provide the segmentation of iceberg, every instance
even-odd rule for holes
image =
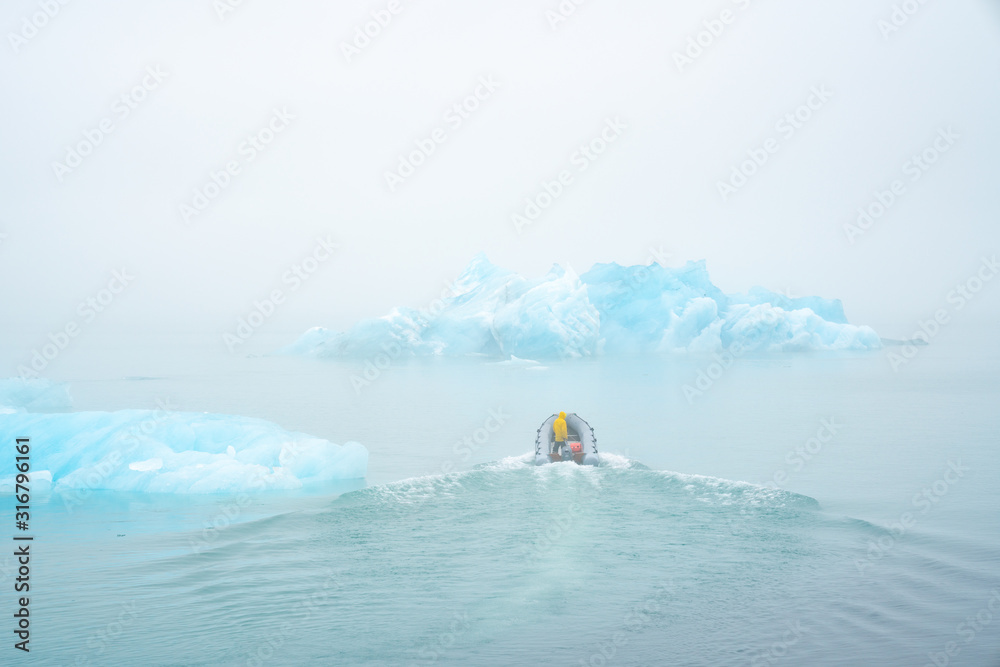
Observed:
[[[848,324],[841,301],[816,297],[793,298],[758,287],[745,294],[726,295],[710,281],[705,261],[689,262],[680,268],[668,268],[656,263],[645,266],[624,266],[614,263],[598,264],[582,275],[555,265],[542,278],[531,280],[491,264],[484,254],[477,255],[451,287],[450,292],[423,310],[399,306],[384,316],[360,321],[344,333],[315,327],[277,353],[324,357],[361,358],[379,356],[484,356],[496,359],[574,359],[614,354],[673,354],[710,353],[725,350],[772,352],[820,350],[869,350],[881,348],[880,338],[871,327]]]
[[[67,383],[57,383],[44,379],[36,379],[12,377],[0,379],[0,414],[27,411],[32,412],[67,410],[72,409],[72,401]]]
[[[182,494],[230,493],[296,489],[323,482],[365,478],[369,451],[356,441],[340,445],[301,433],[288,432],[277,425],[260,419],[207,413],[189,413],[160,410],[125,410],[113,412],[86,412],[47,414],[16,413],[0,415],[0,440],[13,443],[16,438],[31,438],[31,482],[43,480],[57,493],[78,490],[104,490]],[[14,456],[0,458],[0,492],[12,493],[16,474]]]

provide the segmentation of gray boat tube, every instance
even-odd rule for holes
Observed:
[[[600,462],[596,438],[593,428],[584,420],[575,413],[567,413],[566,419],[568,435],[568,442],[580,442],[582,446],[582,453],[575,458],[568,444],[562,448],[562,457],[554,459],[551,455],[555,441],[553,423],[558,417],[557,413],[552,415],[538,428],[535,445],[535,465],[542,465],[558,461],[575,461],[579,464],[598,466]]]

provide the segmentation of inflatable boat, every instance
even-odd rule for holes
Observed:
[[[573,461],[581,465],[599,465],[600,459],[597,448],[597,441],[592,427],[575,413],[568,413],[565,419],[567,426],[567,441],[557,452],[555,446],[555,437],[553,429],[553,423],[558,417],[557,413],[552,415],[538,428],[535,445],[535,465],[543,465],[549,463],[563,461]]]

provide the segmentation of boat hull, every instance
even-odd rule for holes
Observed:
[[[584,465],[599,466],[600,462],[599,454],[595,453],[589,453],[575,456],[564,455],[562,458],[554,454],[547,455],[539,454],[535,456],[535,465],[543,465],[551,463],[564,462],[574,462],[580,465]]]

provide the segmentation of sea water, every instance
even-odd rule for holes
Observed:
[[[888,349],[869,353],[760,356],[743,358],[617,359],[537,364],[498,364],[491,360],[394,362],[366,380],[364,361],[327,362],[293,357],[231,355],[215,342],[172,340],[159,347],[116,345],[95,356],[66,358],[54,378],[70,382],[76,411],[152,408],[162,399],[181,409],[258,417],[336,442],[359,441],[371,452],[367,480],[292,493],[205,496],[93,493],[84,498],[55,495],[32,498],[31,655],[13,649],[14,558],[0,557],[8,645],[0,648],[3,664],[100,665],[913,665],[1000,666],[1000,465],[996,454],[1000,429],[1000,360],[993,348],[932,344],[893,370]],[[577,412],[593,425],[605,463],[599,468],[529,464],[537,425],[558,410]],[[0,525],[13,526],[13,498],[2,497]]]

